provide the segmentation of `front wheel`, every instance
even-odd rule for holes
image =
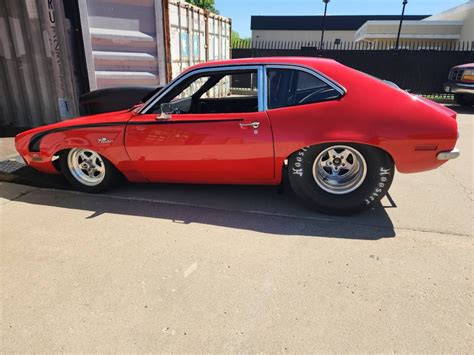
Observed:
[[[474,95],[472,94],[454,94],[454,98],[456,102],[457,103],[462,106],[469,107],[474,105]]]
[[[73,187],[79,190],[91,193],[96,193],[104,191],[114,186],[119,179],[120,175],[113,165],[106,159],[97,152],[87,149],[74,148],[61,154],[60,159],[60,163],[61,171],[65,177]]]
[[[342,214],[349,214],[361,211],[370,207],[379,201],[388,191],[394,177],[394,165],[390,156],[382,150],[368,146],[356,144],[338,144],[332,143],[304,148],[294,154],[289,158],[288,165],[289,180],[294,191],[301,199],[312,207],[323,213]]]

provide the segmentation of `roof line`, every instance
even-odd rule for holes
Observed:
[[[251,16],[251,30],[321,30],[323,26],[323,20],[324,16],[286,16],[279,15],[275,16]],[[399,20],[401,16],[399,15],[328,15],[325,20],[325,26],[326,30],[356,30],[362,26],[366,21],[373,20]],[[407,15],[403,17],[407,20],[421,20],[430,16],[428,15]]]

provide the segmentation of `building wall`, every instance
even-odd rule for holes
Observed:
[[[409,36],[412,38],[415,36],[421,36],[428,35],[426,36],[447,35],[454,36],[460,34],[463,24],[461,21],[438,22],[438,21],[430,23],[419,21],[404,21],[402,27],[401,36]],[[367,22],[367,28],[373,33],[377,33],[389,35],[389,36],[398,34],[399,23],[398,21],[384,22]]]
[[[460,36],[463,26],[463,21],[404,21],[401,32],[400,39],[405,40],[434,41],[456,41],[460,40]],[[399,21],[368,21],[357,31],[356,40],[364,40],[368,41],[381,40],[381,41],[395,39],[397,36],[399,25]]]
[[[420,41],[454,42],[463,41],[469,41],[474,42],[474,0],[470,0],[469,2],[435,15],[429,17],[423,20],[405,20],[402,28],[401,39],[407,42]],[[357,30],[351,31],[341,31],[329,30],[325,31],[325,41],[332,42],[338,38],[342,41],[347,41],[351,42],[356,40],[383,41],[391,42],[396,36],[398,31],[399,21],[377,21],[368,21]],[[319,42],[321,35],[321,31],[287,30],[252,30],[252,39],[254,42],[265,41],[285,41],[296,42],[300,41]],[[373,34],[366,39],[363,35],[365,33]]]
[[[474,1],[471,0],[466,3],[429,17],[422,21],[462,21],[464,22],[459,41],[474,41]]]
[[[461,37],[460,40],[463,41],[467,41],[474,42],[474,4],[472,4],[469,9],[464,20],[464,25],[461,33]]]
[[[311,31],[289,30],[282,31],[266,30],[252,30],[252,39],[254,42],[263,41],[290,41],[294,42],[298,41],[319,42],[321,38],[321,31]],[[330,31],[325,31],[324,40],[326,42],[332,42],[338,38],[342,41],[349,41],[351,42],[355,40],[355,35],[356,31]]]
[[[469,13],[472,15],[472,11],[474,8],[474,0],[470,0],[464,4],[451,8],[437,14],[432,15],[422,21],[461,21],[465,20]]]

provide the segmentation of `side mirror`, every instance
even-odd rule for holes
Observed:
[[[160,108],[161,114],[155,118],[158,120],[167,120],[171,118],[171,114],[172,114],[174,110],[173,109],[172,104],[168,103],[164,103],[160,105]]]

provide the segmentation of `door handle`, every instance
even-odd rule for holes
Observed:
[[[240,127],[243,128],[248,127],[252,127],[254,129],[258,129],[260,124],[260,122],[256,121],[255,122],[247,123],[240,123]]]

